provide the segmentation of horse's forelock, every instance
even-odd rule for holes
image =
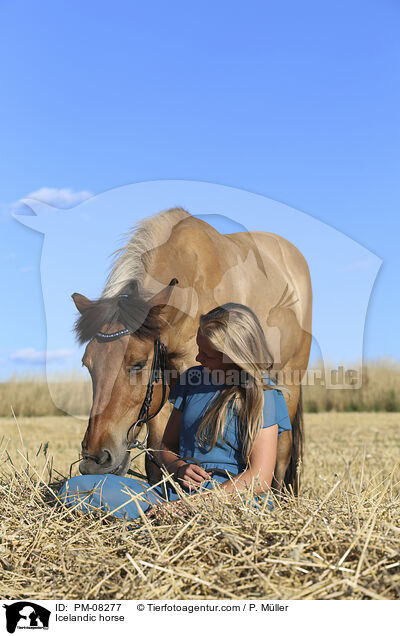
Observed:
[[[114,297],[108,298],[103,297],[98,300],[93,302],[81,315],[76,321],[74,329],[79,343],[82,344],[92,339],[96,334],[107,326],[111,326],[116,323],[121,324],[133,334],[140,339],[156,338],[159,332],[159,328],[157,314],[149,303],[134,293],[129,293],[126,298],[120,295]]]

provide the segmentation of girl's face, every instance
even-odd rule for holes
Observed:
[[[217,370],[226,370],[238,367],[221,352],[214,349],[207,338],[198,330],[197,332],[196,341],[198,348],[198,354],[196,359],[202,366],[210,371]]]

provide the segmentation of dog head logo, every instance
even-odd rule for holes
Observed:
[[[8,633],[13,634],[16,629],[48,629],[49,623],[49,619],[51,612],[45,608],[35,603],[31,602],[20,601],[10,604],[4,604],[6,615],[6,626]]]

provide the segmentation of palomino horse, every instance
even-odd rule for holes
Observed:
[[[304,258],[296,248],[282,237],[264,232],[245,232],[223,235],[203,221],[193,217],[183,209],[175,208],[146,219],[139,224],[127,245],[120,251],[100,299],[92,301],[79,294],[73,294],[73,300],[81,315],[75,326],[80,343],[88,342],[82,362],[89,370],[93,385],[93,401],[87,429],[82,444],[81,472],[85,474],[124,473],[128,470],[130,457],[128,434],[132,434],[132,424],[138,420],[146,402],[151,417],[160,410],[170,388],[156,379],[149,396],[143,376],[148,373],[157,352],[155,342],[161,342],[166,348],[166,366],[176,376],[194,364],[197,351],[195,338],[200,315],[225,302],[235,302],[249,306],[257,315],[264,329],[271,354],[272,370],[289,389],[285,396],[292,425],[292,432],[283,432],[279,439],[274,486],[291,485],[296,493],[302,448],[302,417],[300,381],[307,367],[311,341],[311,313],[312,297],[309,271]],[[149,423],[148,447],[154,449],[159,447],[170,410],[167,405]],[[160,478],[159,468],[146,460],[147,477],[153,483]]]

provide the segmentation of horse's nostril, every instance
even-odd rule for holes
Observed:
[[[111,452],[107,449],[104,449],[101,461],[99,462],[102,464],[111,464],[112,462],[112,456]]]
[[[98,455],[91,455],[85,452],[82,453],[83,459],[87,461],[87,460],[92,461],[99,465],[112,464],[112,456],[111,452],[107,449],[105,449]]]

